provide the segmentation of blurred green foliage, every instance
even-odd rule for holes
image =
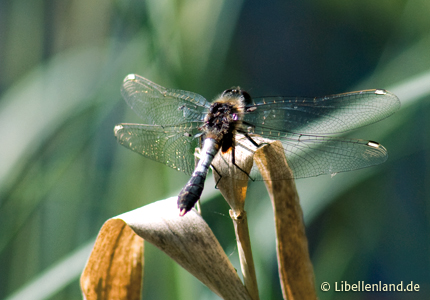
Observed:
[[[92,241],[105,220],[126,211],[175,194],[186,181],[187,177],[129,151],[117,144],[113,136],[113,125],[122,122],[140,122],[121,98],[119,90],[123,78],[130,73],[137,73],[164,86],[193,91],[211,99],[226,88],[239,84],[253,95],[286,95],[314,96],[370,88],[388,88],[400,97],[403,107],[395,116],[347,135],[379,141],[389,150],[390,158],[384,165],[336,176],[305,179],[297,182],[307,220],[310,250],[315,269],[317,289],[322,282],[359,281],[393,283],[414,281],[422,287],[416,298],[408,293],[319,293],[321,299],[428,299],[430,295],[429,225],[430,175],[429,101],[430,87],[430,2],[422,0],[372,1],[232,1],[204,0],[28,1],[19,0],[0,2],[0,222],[0,299],[22,290],[29,282],[40,279],[58,263],[73,256]],[[271,206],[261,183],[252,183],[249,189],[248,211],[260,290],[262,299],[281,299],[277,270]],[[214,299],[214,295],[154,247],[146,244],[144,288],[144,299]],[[226,205],[219,195],[216,200],[203,203],[204,215],[237,267],[234,236]],[[48,299],[81,299],[77,274],[57,286],[52,280],[35,286],[42,290],[53,290]],[[72,270],[61,267],[54,275],[59,278]],[[206,190],[213,190],[213,183],[208,179]],[[36,291],[31,298],[38,299]]]

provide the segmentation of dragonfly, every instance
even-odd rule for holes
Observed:
[[[389,116],[399,109],[400,102],[397,96],[387,90],[379,89],[372,89],[318,97],[267,97],[253,98],[245,91],[238,87],[227,89],[211,103],[202,96],[193,92],[163,87],[137,74],[130,74],[124,78],[121,90],[122,96],[135,113],[143,120],[144,124],[121,123],[115,126],[114,133],[120,144],[148,158],[160,162],[192,177],[178,195],[178,206],[181,216],[186,214],[200,198],[210,166],[220,177],[231,176],[231,167],[241,170],[252,180],[263,179],[254,165],[249,173],[243,170],[239,161],[235,160],[235,151],[239,148],[254,152],[265,143],[260,139],[280,141],[291,172],[283,172],[269,180],[277,180],[312,177],[324,174],[332,174],[359,169],[383,163],[389,158],[386,148],[374,141],[331,136],[379,121]],[[212,163],[217,156],[223,156],[230,152],[229,159],[222,158],[216,168]],[[195,148],[201,149],[199,162],[195,165]]]

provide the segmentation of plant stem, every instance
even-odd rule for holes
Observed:
[[[259,300],[258,289],[249,233],[246,213],[244,207],[248,182],[248,175],[253,165],[252,152],[248,151],[243,151],[238,146],[234,154],[236,162],[240,164],[240,168],[229,168],[230,175],[221,177],[221,180],[215,171],[214,176],[220,191],[231,207],[230,214],[234,224],[239,256],[245,287],[253,300]],[[215,166],[221,166],[217,169],[221,169],[225,161],[219,161],[219,156],[211,163]],[[223,154],[226,161],[231,161],[231,152],[228,154]]]
[[[306,236],[302,210],[300,204],[294,180],[274,180],[278,178],[292,178],[293,176],[285,158],[283,148],[281,143],[277,141],[271,143],[258,149],[254,156],[255,161],[263,177],[274,208],[275,220],[277,239],[277,251],[279,272],[284,299],[293,300],[313,300],[317,299],[314,280],[313,266],[310,260],[308,249],[308,242]]]
[[[259,298],[258,289],[255,270],[252,253],[248,227],[247,216],[246,211],[244,211],[239,215],[235,215],[231,209],[230,211],[230,217],[232,218],[234,226],[237,242],[239,257],[244,280],[245,287],[249,293],[253,300],[258,300]]]

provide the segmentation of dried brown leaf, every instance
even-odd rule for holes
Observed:
[[[120,299],[137,300],[141,298],[141,286],[143,273],[143,240],[132,231],[123,221],[114,219],[109,219],[102,227],[99,233],[91,255],[81,276],[80,282],[82,291],[86,300],[105,299]]]
[[[291,172],[286,160],[281,143],[277,141],[259,148],[254,155],[254,159],[263,177],[274,207],[275,221],[277,237],[277,250],[279,270],[284,299],[293,300],[312,300],[317,299],[314,281],[314,277],[313,268],[309,257],[307,237],[306,237],[302,211],[294,180],[270,180],[270,178],[279,178],[279,172]]]
[[[163,251],[218,295],[224,299],[250,299],[248,294],[236,271],[228,259],[225,253],[210,228],[200,215],[193,209],[184,216],[180,217],[176,202],[178,198],[174,197],[164,200],[155,202],[135,210],[128,212],[117,217],[125,221],[139,236],[153,244]]]

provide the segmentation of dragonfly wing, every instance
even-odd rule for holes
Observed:
[[[378,143],[365,140],[321,136],[303,135],[292,135],[292,136],[281,139],[288,163],[293,172],[295,178],[311,177],[326,174],[334,174],[347,171],[355,170],[383,163],[387,160],[388,154],[386,149]]]
[[[121,90],[122,95],[130,107],[148,124],[167,126],[180,124],[186,122],[198,122],[203,120],[210,103],[202,96],[198,94],[186,91],[169,89],[152,82],[145,78],[135,74],[130,74],[124,80]]]
[[[399,109],[400,105],[399,99],[393,94],[385,90],[364,90],[360,91],[313,98],[294,97],[277,97],[257,98],[253,100],[253,103],[246,106],[246,112],[244,118],[244,123],[250,130],[254,130],[256,134],[262,135],[262,131],[273,130],[309,134],[328,134],[344,132],[379,121],[389,116]]]
[[[131,124],[120,124],[115,126],[114,133],[120,144],[146,157],[159,162],[184,173],[191,175],[194,169],[194,156],[195,148],[199,146],[199,141],[195,136],[198,132],[196,124],[191,123],[175,126],[165,127],[153,125]]]
[[[378,143],[370,141],[357,139],[350,139],[334,137],[292,134],[287,134],[287,136],[278,138],[272,137],[272,140],[279,140],[282,144],[287,162],[292,172],[284,171],[280,172],[272,177],[273,180],[312,177],[325,174],[334,174],[347,171],[355,170],[383,163],[387,160],[388,156],[387,150],[383,146]],[[250,174],[260,181],[261,178],[255,165],[254,165]],[[254,137],[255,141],[260,142],[265,142],[257,137]],[[271,144],[270,147],[276,147],[276,145]],[[268,159],[280,159],[273,157]],[[238,144],[242,147],[242,142]],[[249,143],[246,147],[249,149]]]

